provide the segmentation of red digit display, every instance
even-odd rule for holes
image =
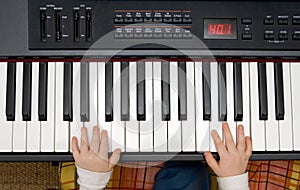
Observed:
[[[209,23],[208,26],[208,35],[232,35],[232,24],[222,23]]]

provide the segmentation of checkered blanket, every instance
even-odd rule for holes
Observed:
[[[293,161],[250,161],[248,165],[249,178],[250,190],[300,190],[300,161],[297,160]],[[160,170],[164,163],[146,162],[132,162],[130,163],[123,163],[115,167],[114,171],[108,184],[106,189],[124,189],[128,190],[132,189],[137,190],[148,190],[152,189],[156,173]],[[76,182],[77,177],[76,174],[76,169],[74,163],[60,163],[60,174],[62,185],[65,190],[78,189],[78,185]],[[211,170],[212,180],[211,190],[217,190],[218,188],[215,175]]]

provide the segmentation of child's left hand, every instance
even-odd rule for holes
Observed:
[[[92,140],[91,145],[89,145],[88,140],[88,134],[86,126],[81,128],[81,138],[80,149],[78,146],[78,139],[75,137],[72,138],[72,146],[73,156],[75,160],[76,165],[83,169],[95,172],[103,173],[108,172],[112,170],[115,164],[117,164],[120,158],[120,149],[115,150],[110,158],[108,158],[108,135],[106,130],[103,130],[101,134],[101,141],[100,138],[100,129],[98,126],[94,126]]]

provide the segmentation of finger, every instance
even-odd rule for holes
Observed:
[[[246,137],[246,154],[248,158],[249,159],[252,154],[252,141],[250,137]]]
[[[207,163],[216,174],[218,173],[219,169],[219,165],[217,161],[215,159],[211,153],[212,152],[205,152],[204,155],[205,159]]]
[[[80,154],[80,150],[78,146],[78,141],[77,137],[73,136],[72,139],[72,150],[73,156],[75,160],[76,162],[76,160],[79,156]]]
[[[109,160],[109,168],[112,169],[118,162],[120,158],[121,151],[120,149],[116,149],[116,151],[115,149],[112,155]]]
[[[81,129],[81,139],[80,148],[81,152],[85,154],[86,153],[87,153],[89,149],[88,138],[88,134],[87,129],[84,125]]]
[[[244,129],[242,125],[239,125],[238,128],[238,137],[237,141],[238,141],[237,147],[239,152],[243,152],[245,151],[246,141],[245,143],[245,138]]]
[[[230,129],[227,123],[223,123],[222,125],[222,129],[224,134],[225,139],[225,143],[226,147],[229,152],[233,152],[236,151],[236,146],[233,139]]]
[[[91,143],[90,150],[91,150],[96,153],[98,153],[100,145],[100,128],[98,126],[94,126],[93,129],[93,134]]]
[[[216,131],[214,129],[211,133],[212,136],[214,140],[215,146],[219,155],[220,155],[221,158],[222,156],[223,155],[227,153],[227,151],[221,139],[220,138],[220,137]]]
[[[109,147],[108,140],[108,134],[106,130],[103,130],[101,133],[101,139],[99,153],[102,159],[108,160],[108,151]]]

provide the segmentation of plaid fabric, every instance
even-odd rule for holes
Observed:
[[[250,161],[248,165],[249,178],[250,190],[300,190],[300,161]],[[156,173],[160,170],[164,163],[142,162],[132,162],[130,163],[123,163],[120,165],[116,166],[106,189],[124,189],[128,190],[132,189],[137,190],[148,190],[152,189]],[[76,181],[77,178],[74,163],[61,163],[60,167],[61,181],[65,190],[77,189],[78,187]],[[211,170],[212,179],[211,190],[217,190],[218,188],[215,174]]]

